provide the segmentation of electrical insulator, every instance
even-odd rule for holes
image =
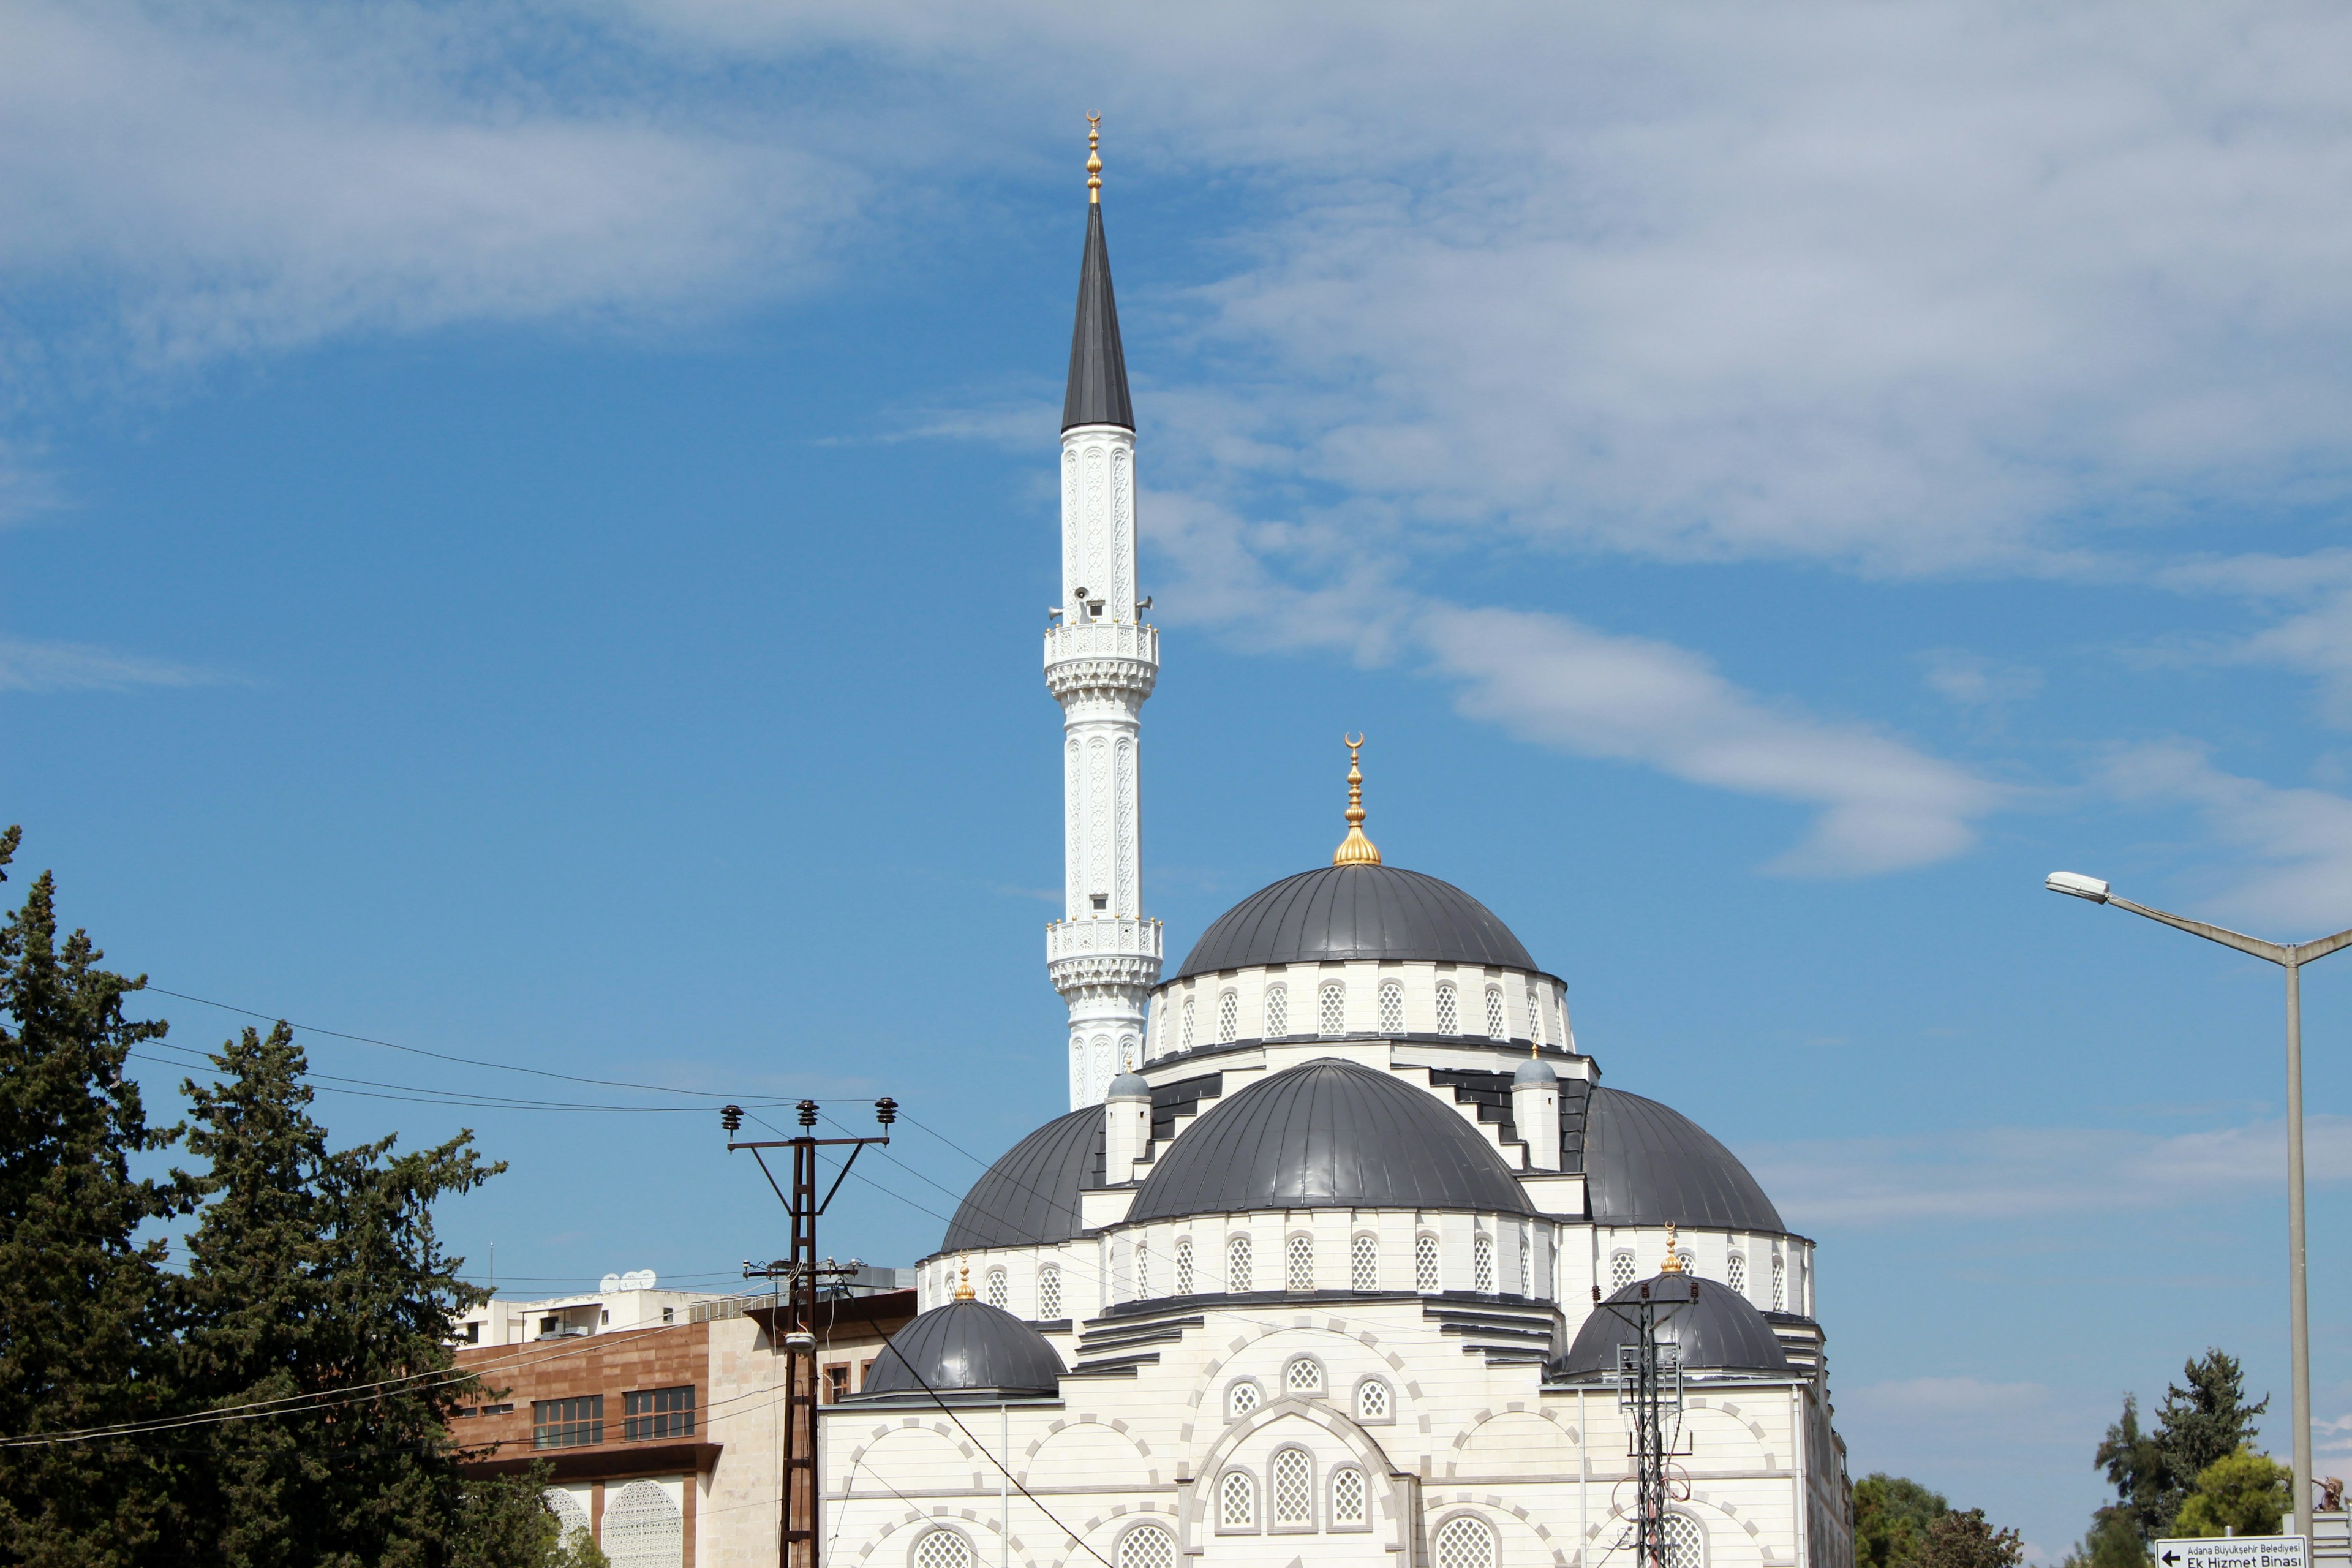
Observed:
[[[733,1104],[728,1104],[722,1108],[721,1116],[723,1129],[730,1134],[740,1131],[742,1123],[742,1111],[740,1106]]]
[[[898,1115],[898,1104],[894,1099],[886,1096],[874,1102],[877,1123],[887,1127],[894,1124]]]
[[[797,1104],[799,1124],[804,1127],[813,1127],[817,1120],[818,1110],[818,1103],[812,1100],[803,1100]]]

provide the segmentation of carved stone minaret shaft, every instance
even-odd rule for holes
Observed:
[[[1088,219],[1062,436],[1060,606],[1045,637],[1045,667],[1048,689],[1064,709],[1066,912],[1048,931],[1049,975],[1069,1007],[1071,1108],[1102,1101],[1112,1077],[1140,1063],[1148,994],[1161,966],[1161,929],[1143,915],[1139,844],[1139,713],[1157,679],[1159,635],[1143,620],[1137,590],[1134,428],[1099,204],[1099,161],[1090,129]]]

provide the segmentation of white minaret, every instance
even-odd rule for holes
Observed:
[[[1063,708],[1066,838],[1066,914],[1048,928],[1048,975],[1068,1005],[1071,1108],[1101,1102],[1113,1077],[1141,1063],[1147,999],[1161,966],[1161,928],[1142,913],[1139,858],[1139,713],[1157,679],[1157,629],[1142,622],[1137,589],[1134,427],[1101,216],[1097,121],[1090,116],[1088,218],[1062,435],[1060,606],[1044,641],[1047,689]]]

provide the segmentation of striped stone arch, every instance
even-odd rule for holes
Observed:
[[[1487,1407],[1475,1413],[1450,1441],[1451,1455],[1446,1459],[1444,1479],[1451,1480],[1456,1478],[1459,1458],[1475,1439],[1481,1429],[1495,1420],[1525,1415],[1553,1426],[1565,1442],[1581,1447],[1582,1437],[1578,1428],[1559,1412],[1539,1400],[1531,1405],[1528,1402],[1510,1401],[1500,1408]]]
[[[977,1538],[984,1535],[991,1543],[1003,1539],[994,1511],[941,1504],[933,1506],[928,1512],[915,1509],[903,1509],[867,1532],[856,1552],[854,1561],[865,1564],[893,1540],[901,1538],[908,1530],[925,1531],[939,1525],[954,1525],[974,1538],[975,1556],[984,1563],[995,1561]],[[1027,1551],[1016,1534],[1009,1542],[1016,1559]],[[885,1556],[885,1564],[897,1560]]]
[[[1534,1518],[1528,1509],[1495,1494],[1464,1490],[1445,1491],[1433,1488],[1423,1504],[1427,1531],[1422,1548],[1425,1553],[1444,1526],[1460,1516],[1478,1517],[1493,1530],[1503,1556],[1510,1556],[1507,1542],[1514,1534],[1533,1538],[1533,1550],[1548,1556],[1554,1568],[1582,1568],[1583,1553],[1572,1540],[1556,1536],[1549,1527]]]
[[[1391,1506],[1390,1479],[1402,1468],[1391,1459],[1385,1447],[1349,1414],[1320,1399],[1280,1398],[1226,1426],[1201,1454],[1192,1472],[1196,1479],[1222,1475],[1232,1454],[1265,1428],[1288,1418],[1301,1418],[1333,1436],[1348,1448],[1373,1485],[1371,1501],[1382,1516],[1375,1529],[1408,1526]],[[1178,1512],[1179,1551],[1190,1553],[1200,1549],[1204,1527],[1205,1495],[1197,1485],[1183,1495]]]
[[[1165,1526],[1178,1540],[1180,1555],[1183,1536],[1176,1504],[1147,1500],[1136,1503],[1116,1502],[1078,1522],[1064,1513],[1064,1521],[1075,1525],[1076,1543],[1066,1538],[1056,1537],[1066,1554],[1050,1560],[1046,1568],[1099,1568],[1096,1558],[1081,1547],[1091,1547],[1103,1560],[1116,1562],[1115,1539],[1129,1525],[1147,1521]]]
[[[1092,1428],[1121,1437],[1141,1459],[1151,1461],[1154,1457],[1148,1442],[1132,1433],[1127,1421],[1116,1417],[1106,1420],[1095,1414],[1086,1413],[1052,1421],[1042,1435],[1031,1442],[1022,1453],[1013,1475],[1017,1483],[1028,1485],[1036,1458],[1057,1434],[1075,1428]],[[1161,1484],[1159,1465],[1148,1462],[1145,1484],[1156,1488]]]
[[[983,1477],[992,1475],[995,1468],[954,1426],[940,1418],[926,1423],[921,1416],[908,1416],[899,1421],[878,1423],[851,1452],[842,1491],[854,1489],[855,1478],[863,1467],[866,1456],[882,1439],[907,1430],[923,1430],[950,1441],[962,1458],[976,1465],[971,1484],[976,1491],[984,1486]]]

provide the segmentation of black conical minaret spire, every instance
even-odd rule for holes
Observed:
[[[1099,202],[1100,162],[1097,149],[1098,135],[1090,116],[1088,219],[1062,429],[1088,425],[1110,425],[1132,430],[1134,426]]]

